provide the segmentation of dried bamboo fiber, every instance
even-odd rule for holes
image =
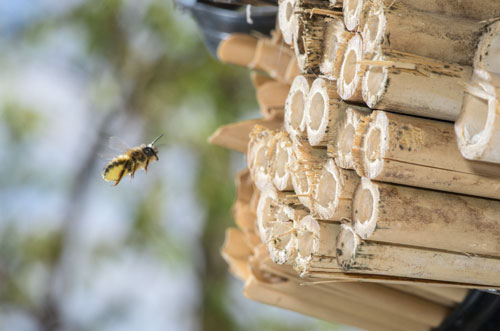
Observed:
[[[312,176],[317,176],[317,184],[314,189],[313,194],[314,203],[311,210],[314,215],[320,219],[325,220],[330,220],[339,221],[343,219],[350,219],[352,214],[352,199],[354,191],[359,182],[359,177],[354,171],[342,169],[336,165],[334,160],[330,158],[325,163],[321,171],[316,171],[312,172]]]
[[[390,113],[381,111],[373,111],[368,129],[357,138],[354,149],[358,151],[355,156],[356,170],[360,176],[381,181],[445,191],[491,198],[500,199],[500,165],[496,164],[468,160],[463,158],[457,146],[456,137],[452,123],[445,122]]]
[[[363,77],[362,90],[363,99],[370,108],[384,109],[407,114],[451,121],[456,120],[460,114],[464,93],[464,83],[469,80],[472,72],[471,67],[458,65],[400,53],[393,51],[386,51],[377,55],[370,61],[363,61],[368,67]]]
[[[500,259],[475,256],[468,256],[463,254],[432,250],[415,247],[390,244],[361,240],[350,227],[343,225],[337,240],[337,259],[339,264],[346,272],[353,273],[384,275],[445,281],[467,283],[499,287],[500,281],[497,276],[500,269]]]
[[[491,162],[500,163],[500,74],[490,73],[483,70],[476,70],[472,80],[466,87],[466,94],[462,108],[461,116],[455,124],[455,130],[459,148],[463,156],[471,160],[477,160]]]

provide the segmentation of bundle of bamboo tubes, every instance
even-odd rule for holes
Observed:
[[[220,60],[259,70],[252,77],[263,118],[223,126],[211,137],[209,141],[247,154],[248,168],[237,176],[238,195],[232,211],[239,229],[228,229],[222,253],[234,274],[245,281],[244,295],[255,300],[297,311],[329,321],[343,323],[371,330],[428,330],[440,325],[454,306],[464,300],[468,290],[500,288],[497,274],[500,270],[500,91],[500,27],[495,18],[500,15],[500,1],[481,0],[458,5],[455,1],[411,0],[329,0],[284,0],[279,3],[278,28],[270,39],[235,34],[219,45]]]

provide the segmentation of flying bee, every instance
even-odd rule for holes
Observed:
[[[117,156],[110,161],[102,171],[102,176],[105,181],[115,181],[114,186],[118,185],[118,184],[125,175],[129,174],[132,179],[136,171],[143,168],[147,174],[148,165],[151,161],[158,160],[158,151],[154,144],[164,135],[162,134],[156,138],[148,145],[143,144],[137,147],[131,148],[125,147],[126,151],[122,154]],[[123,149],[124,144],[112,136],[110,139],[110,145],[115,145],[115,150],[118,145]]]

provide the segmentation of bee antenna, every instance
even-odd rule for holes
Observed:
[[[160,135],[156,138],[150,143],[150,146],[154,145],[163,135],[162,133],[161,135]]]

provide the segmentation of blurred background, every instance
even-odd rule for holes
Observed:
[[[0,2],[0,264],[0,330],[33,331],[50,330],[327,330],[333,326],[303,316],[249,301],[241,293],[242,284],[229,274],[219,253],[225,228],[233,224],[230,211],[235,192],[233,175],[245,166],[243,155],[206,144],[207,138],[219,125],[258,116],[258,108],[247,70],[219,63],[210,56],[203,44],[200,32],[191,17],[174,6],[173,0],[65,0],[18,0]],[[110,152],[106,147],[109,136],[117,136],[132,146],[148,143],[162,132],[164,136],[159,142],[159,161],[150,165],[148,174],[139,171],[132,182],[127,177],[116,187],[100,178]]]

